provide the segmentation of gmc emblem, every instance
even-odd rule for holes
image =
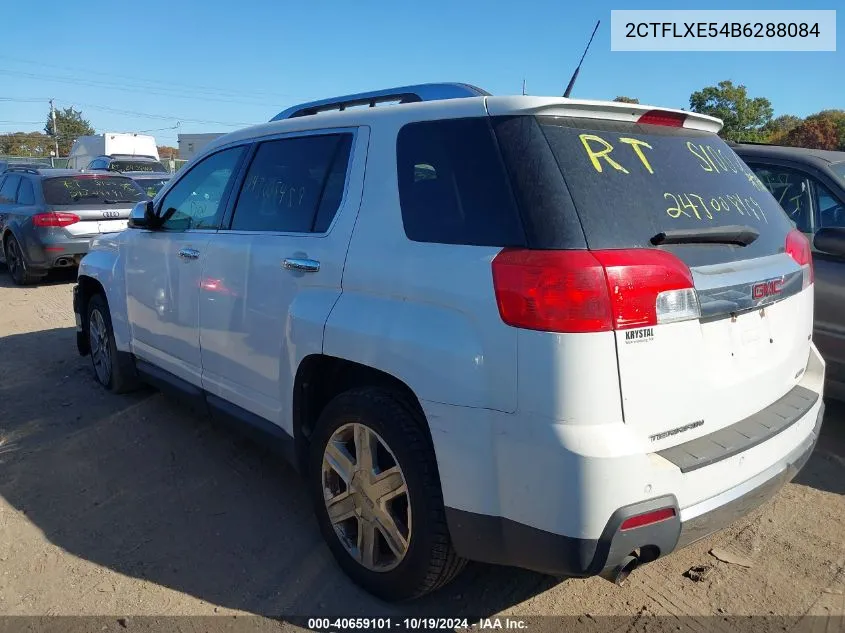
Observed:
[[[103,213],[103,217],[106,218],[118,218],[120,214],[118,211],[104,211]]]
[[[752,286],[752,298],[755,300],[779,294],[782,292],[783,283],[783,279],[776,279],[756,284]]]

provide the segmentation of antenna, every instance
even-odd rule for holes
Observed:
[[[571,93],[579,73],[580,68],[588,51],[591,44],[600,24],[600,19],[596,24],[596,25],[578,65],[575,70],[563,95],[563,97],[568,98]]]
[[[526,81],[527,80],[523,79],[522,86],[522,94],[523,96],[526,95]]]

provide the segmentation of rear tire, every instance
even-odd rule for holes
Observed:
[[[115,394],[130,392],[138,387],[138,382],[132,357],[124,353],[119,353],[116,347],[110,313],[106,299],[102,294],[96,294],[89,299],[87,314],[87,333],[91,360],[95,378],[103,387]]]
[[[6,266],[12,279],[15,284],[21,286],[35,283],[42,279],[46,275],[42,274],[33,274],[27,270],[25,258],[14,235],[9,235],[6,239],[4,245],[4,250]]]
[[[325,407],[312,434],[307,474],[320,530],[338,564],[354,582],[381,599],[393,601],[415,598],[440,588],[456,577],[465,565],[452,546],[447,526],[437,466],[431,442],[424,429],[426,421],[416,407],[401,396],[383,389],[366,388],[348,391],[337,396]],[[370,458],[357,446],[371,446]],[[329,518],[329,504],[335,520]],[[351,476],[340,476],[341,469]]]

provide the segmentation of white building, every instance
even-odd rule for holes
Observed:
[[[204,133],[200,134],[178,134],[178,142],[179,158],[185,160],[190,160],[207,144],[213,140],[223,135],[225,133]]]

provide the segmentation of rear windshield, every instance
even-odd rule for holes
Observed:
[[[113,160],[108,167],[108,171],[131,172],[165,172],[167,171],[161,162],[153,161]]]
[[[149,198],[153,198],[164,186],[169,180],[169,178],[143,178],[136,181],[141,187]]]
[[[589,249],[651,247],[654,236],[667,231],[694,232],[713,227],[751,227],[760,236],[748,246],[721,244],[687,244],[668,247],[693,266],[762,256],[782,251],[791,222],[760,180],[716,134],[687,129],[579,118],[542,116],[503,118],[493,124],[509,168],[522,211],[528,222],[541,225],[531,232],[542,236],[546,248],[565,248],[571,237],[548,238],[555,230],[543,230],[542,223],[553,228],[562,221],[547,216],[562,214],[573,204]],[[526,209],[524,191],[555,190],[554,179],[562,178],[571,200],[546,205],[539,220],[535,209]],[[552,160],[558,165],[559,176],[547,167]],[[536,175],[542,174],[542,184]]]
[[[48,178],[43,181],[43,191],[46,203],[50,205],[73,205],[108,204],[138,202],[148,199],[144,191],[134,180],[124,177],[80,175],[75,176]]]

